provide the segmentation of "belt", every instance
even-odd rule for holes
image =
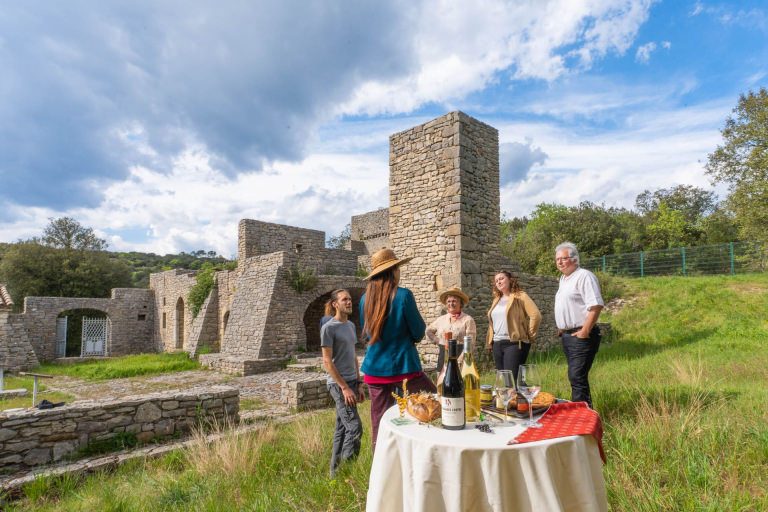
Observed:
[[[562,332],[568,334],[572,334],[579,331],[583,328],[583,326],[579,326],[571,329],[566,329],[562,330]]]

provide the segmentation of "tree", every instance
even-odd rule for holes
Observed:
[[[49,224],[44,228],[42,240],[43,244],[51,247],[67,249],[88,250],[92,250],[97,251],[106,249],[108,245],[106,241],[97,237],[92,228],[87,228],[83,226],[75,219],[68,217],[62,217],[57,219],[49,218]]]
[[[327,238],[326,243],[326,247],[334,249],[344,249],[346,245],[347,241],[351,240],[351,228],[350,224],[347,224],[340,234],[336,236],[331,236]]]
[[[131,272],[127,265],[103,251],[82,251],[70,249],[61,249],[40,244],[36,241],[27,241],[13,244],[0,261],[0,280],[5,281],[11,294],[20,306],[24,297],[29,296],[82,297],[109,297],[111,289],[117,287],[127,287],[131,285]]]
[[[741,95],[732,115],[727,118],[724,127],[721,131],[724,143],[708,156],[706,167],[707,173],[712,176],[714,181],[727,183],[729,187],[729,195],[726,200],[726,207],[734,214],[742,238],[764,240],[768,237],[768,161],[768,90],[762,88],[756,93],[751,91],[746,95]]]
[[[636,217],[625,209],[609,208],[589,202],[582,202],[578,206],[568,207],[561,205],[543,203],[537,206],[527,222],[515,235],[512,245],[512,258],[519,262],[524,272],[553,275],[557,273],[554,257],[554,249],[561,242],[570,241],[576,244],[582,257],[598,256],[613,253],[618,244],[622,249],[632,247],[633,239],[627,235],[628,229]]]
[[[713,213],[717,207],[717,201],[714,192],[705,190],[701,188],[688,185],[678,185],[670,188],[662,188],[653,192],[646,190],[636,197],[635,206],[639,213],[645,216],[650,215],[659,210],[660,203],[665,203],[667,208],[680,212],[686,222],[692,225],[696,224],[700,219]]]

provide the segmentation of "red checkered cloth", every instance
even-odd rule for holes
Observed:
[[[528,428],[507,444],[513,444],[530,442],[575,435],[591,435],[596,439],[603,462],[607,462],[602,443],[603,427],[598,413],[588,407],[586,402],[566,402],[568,403],[553,404],[539,420],[543,427],[538,428]]]

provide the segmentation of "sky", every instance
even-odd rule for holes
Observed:
[[[192,0],[114,2],[76,1],[43,3],[7,1],[0,3],[0,241],[9,242],[39,236],[50,219],[70,215],[108,241],[110,250],[172,253],[202,249],[231,257],[237,254],[237,222],[244,217],[340,234],[352,216],[388,206],[388,136],[457,109],[499,129],[501,210],[508,218],[527,216],[542,202],[575,205],[583,201],[631,209],[638,193],[683,184],[714,190],[723,199],[727,190],[713,187],[704,167],[708,156],[722,141],[720,131],[742,94],[768,86],[768,4],[762,1],[544,0],[514,1],[324,1],[298,0],[207,2]]]

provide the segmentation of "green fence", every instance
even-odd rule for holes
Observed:
[[[764,272],[768,266],[768,252],[765,244],[754,242],[734,242],[724,244],[679,248],[608,255],[600,257],[582,259],[581,266],[593,271],[601,270],[613,274],[630,277],[639,277],[665,275],[682,275],[731,274],[753,272]]]

